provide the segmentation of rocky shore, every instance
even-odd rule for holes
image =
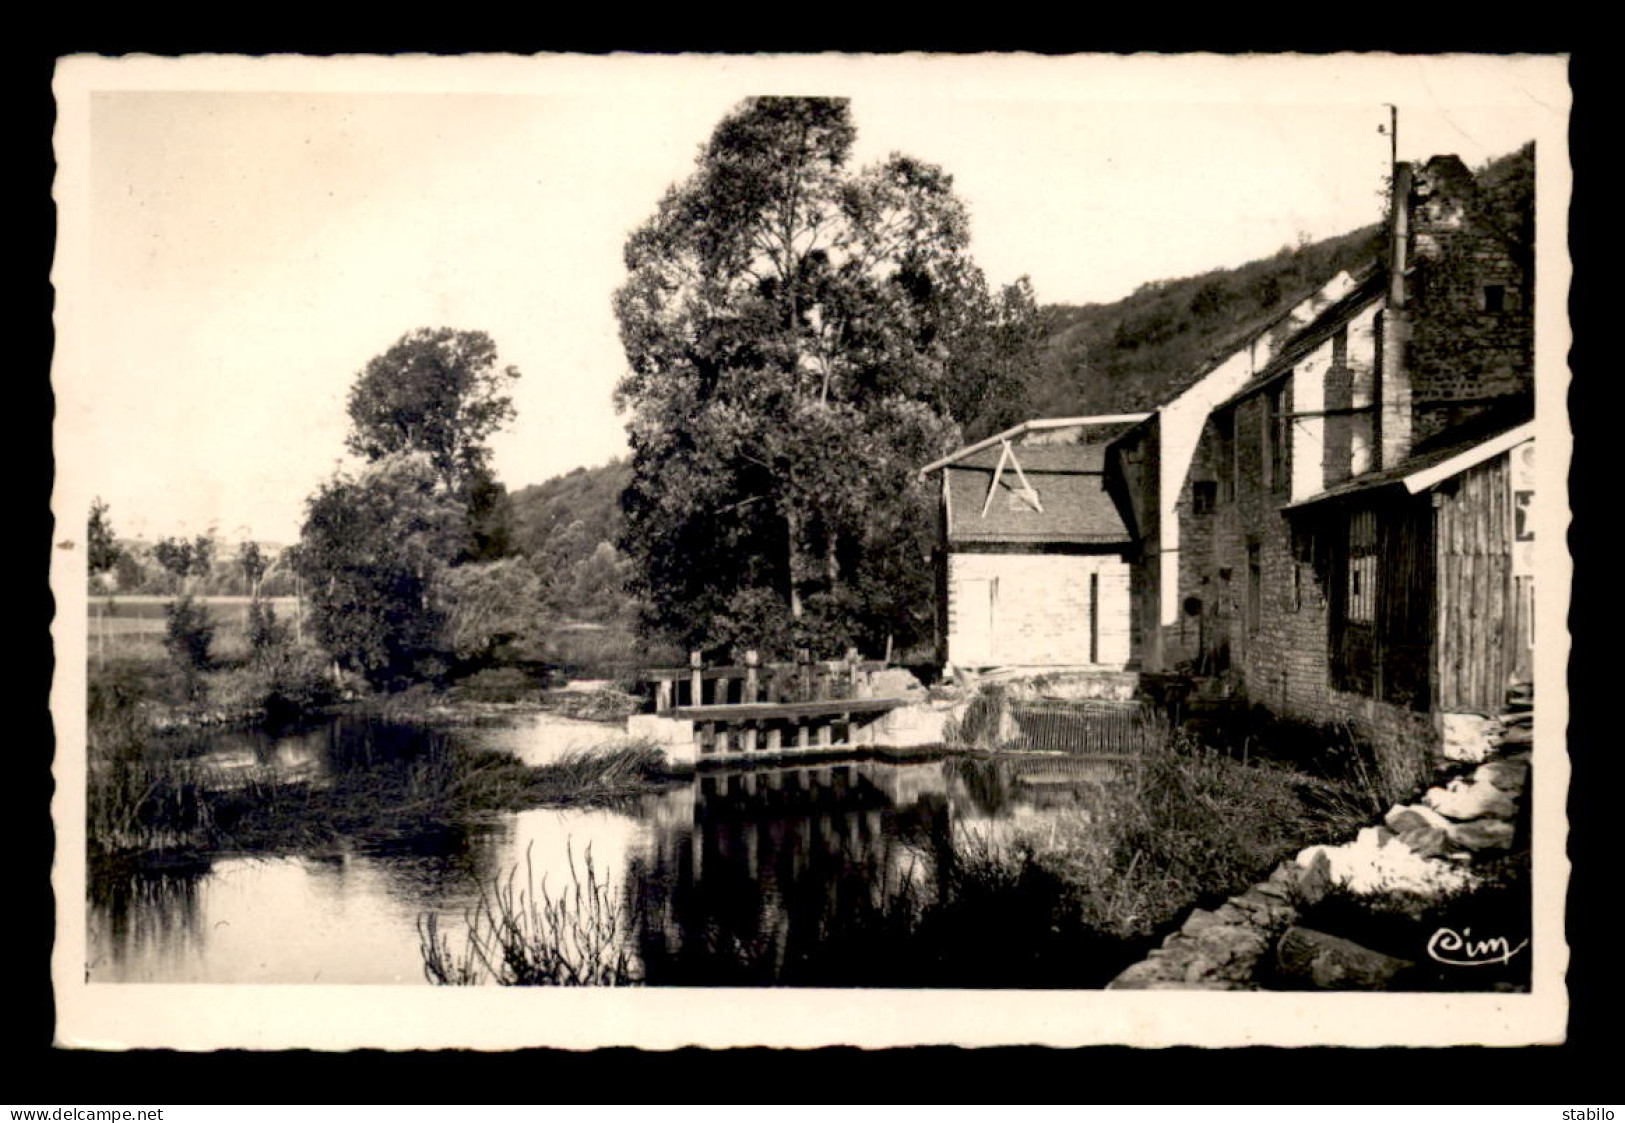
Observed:
[[[1429,788],[1418,802],[1391,807],[1381,823],[1365,828],[1350,843],[1311,846],[1278,866],[1268,878],[1213,909],[1196,909],[1150,956],[1119,974],[1107,989],[1265,990],[1272,989],[1374,990],[1406,989],[1421,976],[1421,958],[1464,965],[1510,961],[1521,949],[1506,938],[1474,940],[1465,933],[1442,927],[1411,958],[1372,948],[1342,932],[1315,926],[1317,915],[1343,916],[1343,927],[1357,926],[1362,907],[1372,911],[1399,898],[1419,910],[1485,886],[1489,870],[1505,863],[1515,847],[1527,842],[1527,799],[1531,780],[1532,711],[1482,722],[1471,736],[1457,735],[1447,749],[1456,762],[1442,784]],[[1321,907],[1333,894],[1352,907],[1334,911]],[[1505,989],[1510,985],[1484,973],[1487,989]]]

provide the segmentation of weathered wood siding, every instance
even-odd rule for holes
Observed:
[[[1460,474],[1453,488],[1441,486],[1435,524],[1438,555],[1437,655],[1437,705],[1443,711],[1497,713],[1502,708],[1516,653],[1518,617],[1511,582],[1512,525],[1508,456],[1502,455]]]

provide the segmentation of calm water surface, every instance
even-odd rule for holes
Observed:
[[[483,886],[513,876],[556,892],[583,875],[588,854],[598,878],[639,917],[631,938],[649,982],[681,985],[1099,985],[1089,981],[1103,970],[1058,976],[1052,964],[1013,962],[988,942],[1002,929],[991,925],[972,963],[965,950],[976,926],[993,923],[1048,932],[1046,916],[983,915],[956,924],[952,939],[895,931],[899,895],[924,901],[951,843],[1078,829],[1106,778],[1082,761],[863,761],[718,772],[613,809],[539,809],[481,817],[392,845],[319,856],[217,857],[203,868],[92,879],[87,967],[91,982],[424,984],[419,919],[432,913],[457,947]],[[271,768],[292,778],[384,766],[439,739],[506,751],[534,764],[615,738],[616,727],[541,716],[488,728],[406,730],[347,719],[277,738],[263,733],[220,733],[195,742],[193,752],[227,771]],[[1007,962],[1005,973],[985,976],[985,962]]]

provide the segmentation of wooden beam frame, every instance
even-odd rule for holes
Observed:
[[[1002,442],[1002,451],[991,480],[985,501],[980,516],[984,519],[989,510],[1006,462],[1011,457],[1011,449],[1007,440]]]
[[[1002,473],[1007,462],[1013,466],[1024,490],[1024,497],[1030,497],[1033,505],[1040,514],[1044,512],[1036,489],[1032,488],[1019,463],[1008,440],[1004,440],[999,460],[995,469],[981,513],[981,517],[985,518],[1002,477]]]

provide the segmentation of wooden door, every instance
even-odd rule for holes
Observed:
[[[956,616],[956,637],[955,650],[950,651],[950,659],[958,665],[972,667],[992,665],[994,599],[996,595],[996,579],[976,578],[961,581]]]

